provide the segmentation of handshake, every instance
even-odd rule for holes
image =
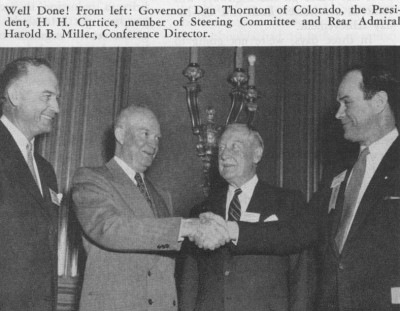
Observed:
[[[210,212],[207,212],[200,215],[199,218],[184,219],[182,222],[181,233],[181,237],[188,237],[190,241],[194,242],[198,247],[207,250],[213,250],[233,240],[237,240],[239,228],[236,222],[226,221],[220,216],[217,215]]]

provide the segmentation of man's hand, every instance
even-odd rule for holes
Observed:
[[[210,217],[202,217],[198,219],[184,219],[182,224],[181,235],[183,237],[187,237],[197,245],[198,247],[210,250],[213,250],[229,242],[230,240],[229,233],[226,226],[226,222],[222,219],[215,220]]]

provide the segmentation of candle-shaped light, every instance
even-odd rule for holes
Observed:
[[[191,47],[190,52],[190,63],[195,64],[199,63],[198,62],[198,47]]]
[[[236,56],[235,63],[236,67],[234,68],[242,68],[243,66],[243,47],[237,47],[236,52]]]
[[[60,232],[59,234],[58,249],[58,274],[59,276],[63,276],[65,272],[66,259],[67,245],[67,236],[66,221],[63,219]]]
[[[255,55],[250,55],[248,58],[249,64],[248,73],[249,77],[249,81],[248,84],[250,87],[255,86],[255,63],[256,59]]]

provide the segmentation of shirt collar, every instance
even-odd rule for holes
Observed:
[[[2,115],[0,119],[1,121],[8,130],[24,156],[26,158],[27,154],[27,150],[26,148],[28,143],[32,144],[33,151],[34,149],[34,137],[31,142],[29,142],[25,135],[4,115]]]
[[[242,189],[242,194],[240,194],[250,198],[252,197],[255,187],[258,181],[258,176],[255,174],[252,178],[240,187],[241,191]],[[228,191],[232,193],[234,193],[235,189],[238,189],[230,184],[229,187]]]
[[[372,160],[374,164],[374,166],[378,166],[384,156],[397,137],[399,136],[398,130],[399,129],[395,128],[383,137],[373,143],[368,147],[369,149],[370,155]],[[365,146],[361,146],[361,148],[360,152],[364,150],[366,148]]]
[[[132,169],[129,165],[120,158],[117,156],[112,157],[134,183],[136,186],[137,184],[137,183],[135,179],[136,171]],[[142,173],[138,173],[141,175],[142,179],[144,179],[144,174]]]

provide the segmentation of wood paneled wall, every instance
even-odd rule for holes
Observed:
[[[56,48],[0,49],[0,68],[17,57],[26,56],[46,57],[51,62],[60,81],[61,97],[58,125],[53,132],[37,141],[40,152],[54,165],[58,179],[60,192],[64,192],[63,216],[69,216],[69,251],[67,258],[74,256],[73,250],[79,242],[79,233],[71,211],[70,184],[76,167],[101,165],[113,155],[112,125],[121,106],[144,104],[151,108],[159,118],[163,135],[159,154],[148,173],[152,179],[172,193],[176,214],[187,216],[191,207],[203,199],[201,188],[201,163],[195,152],[196,139],[191,133],[191,126],[186,106],[184,84],[188,82],[181,72],[188,64],[189,48],[166,47],[162,48]],[[262,97],[258,100],[259,110],[255,124],[265,141],[265,152],[258,170],[259,176],[272,184],[298,189],[309,197],[316,189],[324,173],[336,161],[346,158],[356,148],[343,140],[341,129],[334,117],[337,106],[335,102],[337,88],[342,74],[350,65],[364,61],[379,61],[391,67],[396,75],[400,77],[400,47],[244,47],[244,55],[256,54],[256,86]],[[199,100],[203,117],[206,106],[212,105],[217,109],[217,123],[224,123],[230,104],[228,76],[234,69],[234,47],[204,47],[199,50],[199,63],[206,73],[200,81],[202,89]],[[71,268],[67,263],[64,277],[71,285],[69,278]],[[68,301],[59,308],[67,308]]]

